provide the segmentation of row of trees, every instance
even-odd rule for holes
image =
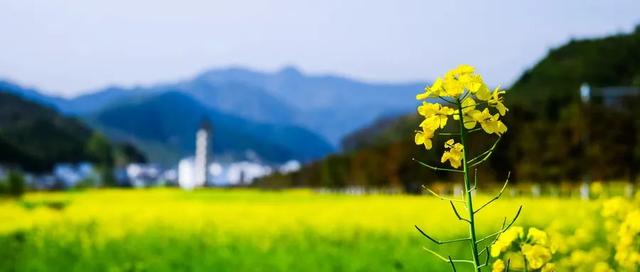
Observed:
[[[609,180],[616,179],[635,180],[640,167],[640,125],[638,107],[611,108],[600,105],[587,105],[576,103],[565,106],[556,120],[538,118],[523,108],[513,107],[505,122],[510,128],[499,144],[487,167],[478,170],[482,180],[502,181],[509,171],[514,181],[548,182],[581,181],[586,178],[594,180]],[[333,155],[305,167],[301,171],[285,175],[276,175],[265,178],[257,182],[258,186],[279,187],[287,186],[340,187],[356,186],[371,187],[401,187],[408,191],[418,190],[421,184],[439,181],[455,180],[458,176],[442,172],[429,171],[419,166],[412,157],[436,166],[440,164],[437,154],[441,154],[446,137],[435,137],[434,149],[427,152],[416,147],[412,138],[413,127],[417,122],[412,116],[403,118],[397,122],[404,124],[404,128],[396,124],[391,127],[392,131],[384,131],[377,135],[367,134],[367,146],[353,149],[342,154]],[[376,138],[393,139],[376,142]],[[486,141],[479,136],[475,141]],[[481,150],[471,150],[472,155]],[[492,143],[485,142],[484,147]]]
[[[26,185],[24,177],[21,172],[15,171],[9,171],[4,179],[0,179],[0,196],[5,195],[15,197],[20,197],[26,190]]]
[[[109,187],[117,185],[114,176],[114,169],[117,167],[123,167],[130,163],[137,162],[145,162],[146,159],[136,148],[129,144],[114,144],[101,134],[97,133],[93,133],[88,139],[85,147],[83,151],[86,155],[82,156],[88,161],[92,163],[98,178],[91,178],[79,182],[78,187],[97,186]],[[9,165],[5,179],[0,178],[0,196],[4,195],[7,196],[18,197],[22,195],[29,187],[25,180],[23,169],[19,166]]]

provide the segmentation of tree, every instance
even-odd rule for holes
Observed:
[[[100,175],[101,176],[102,184],[106,186],[111,186],[115,185],[115,179],[113,176],[113,171],[114,161],[112,151],[113,149],[111,143],[102,135],[98,133],[94,133],[87,142],[87,146],[86,151],[89,156],[96,165],[96,168]]]
[[[25,191],[26,184],[23,176],[21,173],[12,170],[8,173],[7,180],[8,191],[9,195],[13,196],[14,197],[19,197],[23,195]]]

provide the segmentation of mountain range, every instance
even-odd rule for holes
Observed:
[[[286,67],[274,73],[261,72],[243,68],[212,69],[204,72],[190,79],[172,83],[143,87],[128,88],[110,87],[68,100],[54,98],[49,101],[64,112],[83,115],[136,97],[167,92],[180,92],[189,94],[208,107],[251,120],[268,123],[296,125],[309,129],[327,139],[332,145],[337,146],[344,136],[382,116],[399,114],[411,111],[416,104],[414,97],[424,86],[419,83],[397,84],[372,84],[332,75],[306,75],[294,67]]]
[[[344,136],[353,131],[372,122],[381,116],[402,114],[413,110],[416,104],[414,95],[423,89],[423,83],[390,84],[381,84],[367,83],[343,77],[328,75],[306,75],[293,67],[286,67],[275,73],[263,73],[240,68],[235,68],[212,70],[205,72],[193,80],[214,85],[236,82],[260,88],[266,93],[286,103],[295,115],[291,121],[296,124],[316,132],[328,139],[332,144],[337,145]]]
[[[260,123],[211,109],[187,94],[176,92],[165,92],[151,97],[114,105],[87,117],[89,122],[118,141],[132,142],[147,152],[150,158],[159,158],[155,161],[170,163],[190,154],[195,148],[194,137],[195,131],[205,119],[213,124],[213,150],[219,159],[261,159],[268,162],[283,162],[290,159],[308,161],[323,156],[333,149],[319,136],[305,129],[295,126]]]
[[[256,158],[274,162],[292,159],[307,161],[318,159],[334,151],[342,137],[382,116],[397,115],[412,111],[415,105],[414,95],[422,88],[420,84],[372,84],[337,76],[326,75],[322,76],[306,75],[294,68],[288,67],[273,73],[260,72],[237,67],[210,70],[189,79],[165,84],[131,88],[109,87],[70,99],[44,95],[41,91],[20,86],[7,81],[0,81],[0,89],[7,90],[38,103],[53,107],[61,112],[84,120],[113,139],[135,143],[154,162],[174,162],[178,158],[192,153],[194,134],[199,122],[204,118],[210,119],[216,129],[214,133],[214,154],[232,159],[245,158]]]

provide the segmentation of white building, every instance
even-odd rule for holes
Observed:
[[[253,182],[257,178],[263,177],[272,173],[272,169],[268,166],[257,163],[246,161],[241,161],[232,163],[223,168],[222,174],[228,185],[247,185]]]
[[[206,184],[217,186],[234,186],[251,184],[256,179],[270,174],[274,171],[270,166],[248,161],[241,161],[223,164],[215,163],[210,163],[206,172],[208,183]],[[183,158],[178,165],[178,182],[180,186],[185,189],[192,189],[200,185],[196,182],[195,168],[195,160],[192,158]],[[295,163],[290,163],[276,169],[280,171],[285,169],[290,171],[298,167]]]
[[[291,173],[300,170],[301,166],[300,162],[299,162],[295,160],[290,160],[285,163],[278,168],[278,172],[285,174]]]
[[[196,134],[195,140],[196,144],[195,154],[195,158],[190,157],[180,160],[178,167],[178,182],[179,186],[185,189],[192,189],[196,187],[201,187],[206,185],[209,181],[210,176],[208,172],[210,142],[209,138],[211,133],[211,124],[205,119],[201,124]]]
[[[196,134],[196,145],[194,167],[195,182],[195,186],[203,186],[207,184],[208,178],[207,169],[209,158],[209,147],[210,125],[208,121],[204,120],[201,125]]]
[[[209,122],[204,120],[196,133],[196,144],[195,157],[190,157],[184,158],[179,162],[177,172],[177,180],[180,187],[188,190],[206,185],[227,186],[248,185],[256,179],[271,174],[273,171],[270,166],[250,161],[239,161],[226,164],[212,163],[209,156],[210,146],[211,126]],[[287,173],[297,171],[300,167],[300,163],[296,161],[290,161],[275,169],[282,173]]]
[[[194,159],[191,157],[187,158],[181,159],[178,165],[178,183],[181,188],[186,189],[192,189],[196,186],[195,177],[195,166]]]
[[[97,179],[98,177],[94,172],[91,164],[86,162],[76,164],[68,163],[61,163],[54,166],[53,172],[53,176],[65,186],[63,187],[73,187],[79,182],[86,179]]]
[[[133,163],[126,166],[125,172],[130,186],[135,187],[145,187],[157,185],[161,182],[161,178],[162,170],[157,166],[150,164]]]

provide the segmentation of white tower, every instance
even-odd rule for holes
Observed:
[[[204,120],[201,125],[196,134],[196,147],[194,167],[195,180],[195,186],[203,186],[207,184],[208,178],[207,168],[208,162],[209,139],[210,129],[210,125],[208,121]]]

